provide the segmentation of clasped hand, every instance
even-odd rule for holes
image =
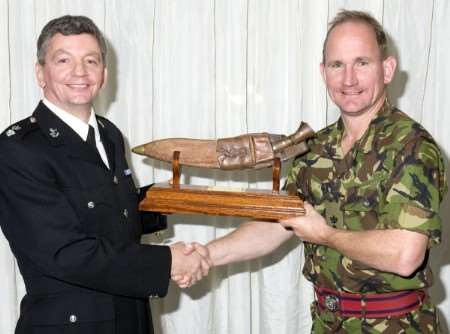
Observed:
[[[208,249],[204,246],[198,243],[190,243],[178,242],[171,245],[170,246],[172,257],[171,278],[182,288],[190,287],[207,275],[212,265]]]

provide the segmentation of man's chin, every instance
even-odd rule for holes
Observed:
[[[340,109],[341,113],[346,115],[349,116],[359,116],[363,114],[367,111],[367,108],[359,106],[341,106]]]
[[[90,105],[92,104],[94,99],[93,98],[89,96],[90,97],[86,97],[82,96],[84,97],[78,97],[71,99],[69,103],[74,106],[79,106]]]

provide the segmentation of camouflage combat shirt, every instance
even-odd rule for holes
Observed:
[[[432,138],[425,129],[402,112],[392,107],[386,102],[372,121],[362,138],[356,142],[352,149],[344,156],[340,145],[344,132],[342,119],[320,131],[309,143],[311,151],[295,161],[288,175],[286,188],[297,191],[318,210],[330,226],[351,231],[393,229],[403,229],[426,234],[429,238],[429,248],[441,241],[441,223],[438,211],[440,203],[447,190],[444,166],[441,152]],[[369,293],[378,293],[422,288],[430,286],[432,282],[431,271],[427,262],[410,277],[402,277],[391,273],[379,271],[359,262],[346,257],[336,250],[322,245],[305,243],[305,264],[303,272],[308,279],[319,286],[341,291]]]

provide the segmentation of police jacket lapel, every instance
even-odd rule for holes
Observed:
[[[109,164],[110,169],[111,171],[115,171],[115,167],[116,165],[115,160],[116,158],[114,140],[111,139],[106,127],[104,123],[97,117],[97,121],[99,125],[99,130],[101,139],[106,152]]]
[[[33,115],[36,119],[43,134],[47,137],[50,144],[54,146],[64,146],[68,149],[66,151],[68,156],[102,165],[106,168],[100,156],[96,150],[90,146],[74,131],[64,122],[52,112],[41,102],[40,102]]]

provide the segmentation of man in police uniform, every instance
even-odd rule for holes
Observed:
[[[296,160],[288,175],[287,188],[300,193],[305,199],[306,216],[287,219],[277,224],[254,222],[246,223],[229,235],[211,242],[208,247],[214,265],[220,265],[267,254],[294,234],[304,240],[305,252],[304,275],[314,284],[316,299],[312,306],[313,333],[439,333],[439,326],[435,308],[430,302],[426,289],[432,282],[428,259],[429,249],[441,241],[441,223],[438,213],[440,204],[447,189],[442,155],[433,139],[422,126],[388,103],[385,87],[393,78],[397,61],[386,53],[386,37],[380,24],[368,14],[355,11],[343,11],[331,22],[324,45],[321,71],[330,97],[340,109],[341,117],[337,122],[318,132],[316,137],[308,143],[312,151]],[[203,247],[196,243],[196,250]],[[182,277],[176,277],[182,283]]]
[[[144,334],[153,332],[148,305],[148,296],[161,297],[167,293],[170,275],[182,274],[190,277],[188,286],[207,273],[208,263],[197,252],[191,256],[183,256],[181,243],[169,246],[141,245],[142,224],[138,209],[138,194],[125,159],[123,138],[119,130],[106,119],[95,115],[92,109],[92,102],[105,82],[107,72],[105,64],[106,46],[102,34],[91,20],[82,16],[65,16],[50,21],[43,29],[38,41],[36,73],[38,82],[44,93],[44,98],[31,116],[7,128],[0,139],[0,183],[1,226],[17,259],[28,292],[21,303],[21,313],[16,330],[16,334],[35,333],[75,333],[86,334],[101,333]]]

